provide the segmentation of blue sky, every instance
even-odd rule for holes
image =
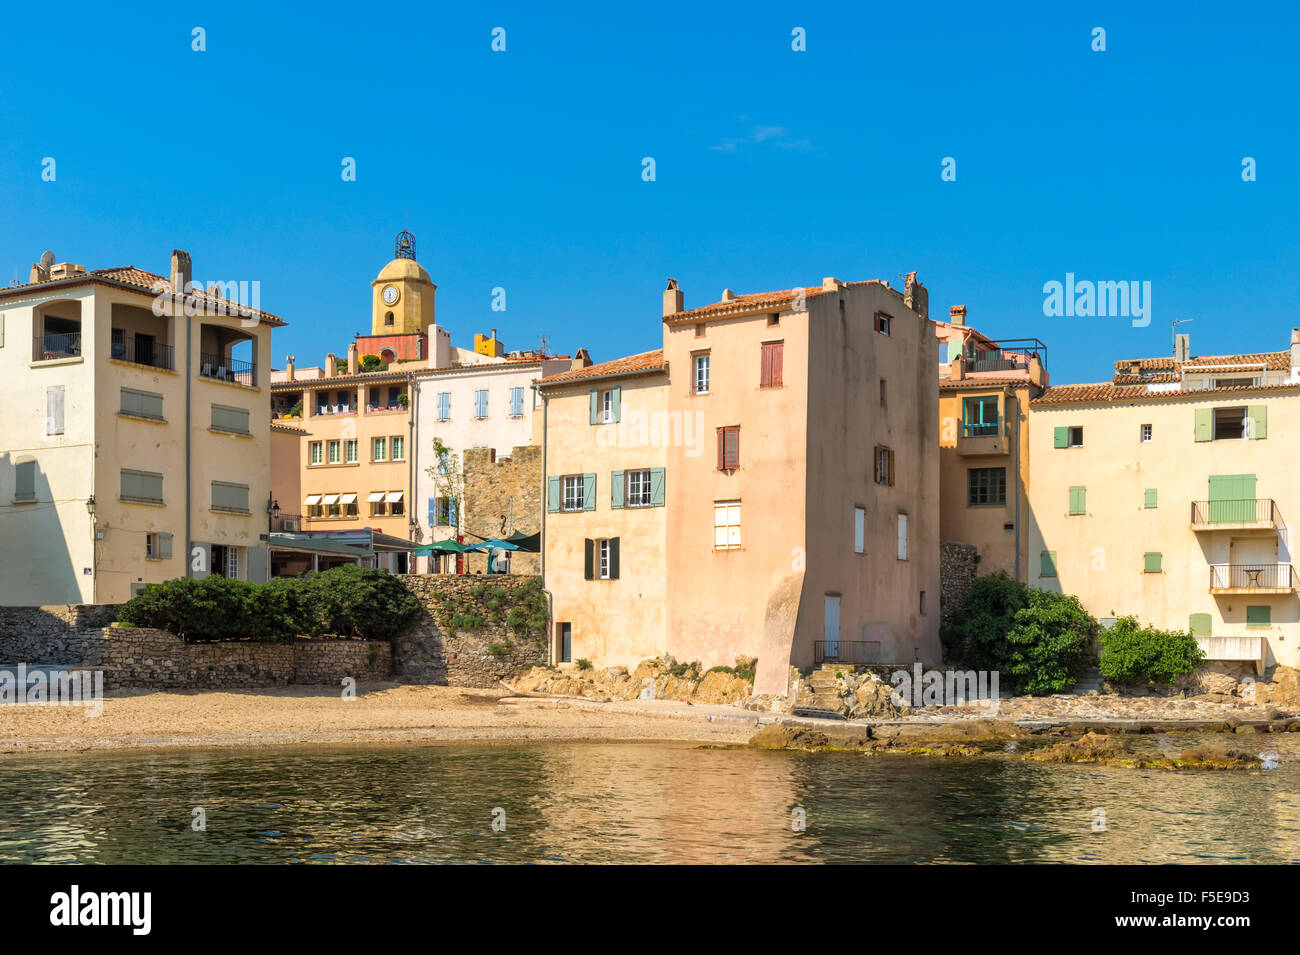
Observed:
[[[24,5],[7,9],[0,98],[0,281],[25,276],[43,249],[92,268],[131,264],[163,273],[173,246],[192,252],[197,280],[261,281],[261,305],[292,323],[275,334],[274,359],[314,363],[369,327],[370,281],[392,254],[393,235],[406,224],[418,239],[420,260],[438,284],[438,316],[460,344],[495,326],[509,347],[589,348],[598,361],[659,346],[661,290],[668,275],[680,279],[689,307],[716,301],[725,286],[743,292],[819,283],[822,277],[890,279],[915,269],[929,289],[933,318],[966,303],[970,322],[994,337],[1043,339],[1054,383],[1106,379],[1116,358],[1170,354],[1170,320],[1189,317],[1194,354],[1285,348],[1300,298],[1294,40],[1300,16],[1282,7],[1197,4],[1031,4],[979,11],[970,4],[695,4],[445,7],[324,3],[285,12],[270,4],[163,4],[127,12],[100,5]],[[1082,279],[1151,281],[1152,323],[1136,329],[1124,318],[1045,318],[1042,284],[1070,272]],[[1244,156],[1257,159],[1258,182],[1241,181]],[[357,182],[341,180],[342,157],[357,159]],[[956,159],[957,181],[940,181],[942,157]],[[507,52],[491,52],[491,30],[505,27]],[[791,51],[792,28],[807,30],[807,52]],[[207,52],[191,51],[192,28],[206,29]],[[495,286],[507,289],[507,311],[490,309]],[[655,157],[656,182],[641,181],[644,156]],[[1106,28],[1106,52],[1090,49],[1095,26]],[[40,179],[45,156],[56,159],[57,181]]]

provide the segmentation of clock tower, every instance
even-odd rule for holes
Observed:
[[[396,237],[394,258],[381,271],[372,284],[372,336],[422,335],[435,320],[435,296],[436,288],[429,275],[417,262],[415,256],[415,237],[404,230]]]

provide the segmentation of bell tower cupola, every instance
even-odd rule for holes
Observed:
[[[416,261],[416,238],[406,230],[396,235],[394,257],[380,272],[372,284],[372,336],[420,334],[430,325],[435,324],[435,298],[436,288],[429,275]]]

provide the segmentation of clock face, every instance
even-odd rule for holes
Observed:
[[[383,289],[382,295],[384,303],[391,306],[397,302],[399,295],[398,290],[395,286],[389,285]]]

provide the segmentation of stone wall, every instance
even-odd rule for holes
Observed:
[[[394,678],[401,682],[476,687],[497,687],[498,681],[526,673],[532,666],[547,663],[549,649],[544,633],[536,637],[511,628],[503,621],[510,608],[519,604],[521,588],[541,587],[539,578],[513,575],[411,575],[399,577],[424,606],[415,623],[393,643]],[[449,606],[464,617],[480,616],[487,625],[455,630],[447,619]],[[499,604],[495,611],[489,604],[494,600]],[[500,652],[494,654],[488,649],[494,647]]]
[[[134,688],[243,688],[297,684],[338,685],[345,676],[361,682],[387,681],[391,668],[391,648],[388,643],[351,640],[307,639],[284,643],[241,641],[189,644],[167,631],[143,628],[80,626],[88,621],[100,622],[105,615],[103,608],[81,608],[84,612],[60,613],[70,608],[1,608],[0,613],[0,664],[12,666],[20,663],[87,667],[104,671],[105,689]]]
[[[941,625],[947,625],[956,611],[962,606],[976,577],[978,550],[974,545],[956,541],[940,541],[940,572],[941,578],[940,601],[940,613]]]
[[[537,446],[514,447],[509,457],[497,458],[495,448],[472,449],[465,451],[463,460],[465,511],[462,526],[465,531],[485,538],[506,537],[516,531],[531,535],[541,530],[541,448]],[[516,551],[510,554],[510,567],[512,574],[535,575],[540,573],[540,555]],[[487,571],[487,556],[482,553],[466,554],[468,572]]]

